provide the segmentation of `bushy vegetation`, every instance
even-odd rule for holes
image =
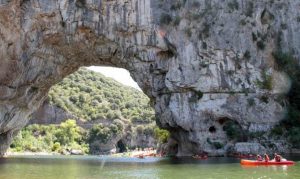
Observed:
[[[146,123],[154,121],[154,111],[149,102],[149,98],[139,91],[130,87],[127,87],[117,82],[98,73],[82,68],[77,72],[70,75],[61,82],[53,87],[49,93],[49,97],[50,103],[63,109],[86,121],[100,119],[114,120],[122,118],[130,120],[133,122],[144,122]]]
[[[208,143],[214,147],[216,149],[220,149],[224,147],[224,144],[220,142],[216,141],[211,141],[208,137],[207,139],[207,143]]]
[[[269,90],[272,90],[273,87],[272,76],[267,74],[264,70],[262,73],[262,81],[258,80],[257,79],[256,83],[261,89]]]
[[[169,25],[173,20],[174,19],[170,16],[172,15],[166,14],[162,14],[160,18],[160,24],[163,25]]]
[[[69,76],[52,88],[49,94],[49,102],[53,105],[55,105],[72,114],[79,119],[89,122],[95,122],[92,120],[102,119],[103,123],[96,124],[90,129],[85,129],[80,127],[76,124],[76,120],[68,120],[58,125],[30,125],[23,129],[14,140],[11,146],[11,151],[21,152],[25,151],[36,152],[64,152],[73,149],[81,150],[85,153],[96,153],[101,150],[100,146],[124,134],[124,132],[131,132],[140,135],[150,135],[156,138],[160,142],[166,142],[169,136],[167,131],[155,127],[154,109],[149,105],[149,99],[141,92],[133,88],[124,86],[117,82],[98,73],[82,68],[77,72]],[[132,130],[124,131],[125,123],[131,126]]]
[[[22,130],[14,140],[11,146],[11,151],[21,152],[25,151],[38,152],[61,152],[65,150],[75,149],[80,150],[86,153],[88,152],[88,146],[86,140],[87,132],[82,128],[77,125],[75,120],[68,120],[62,123],[58,126],[54,125],[38,125],[36,124],[28,126]]]
[[[157,127],[154,129],[154,134],[156,139],[157,139],[159,143],[166,143],[170,136],[170,134],[167,130],[161,129]]]
[[[105,143],[109,140],[116,135],[118,135],[122,133],[123,129],[123,125],[124,125],[120,120],[116,120],[109,126],[105,126],[102,124],[98,124],[94,126],[90,129],[88,139],[89,143],[93,143],[95,141],[99,140],[104,143]]]
[[[238,141],[242,141],[244,137],[244,131],[242,129],[238,124],[239,123],[229,120],[231,121],[228,121],[224,124],[223,129],[225,132],[229,139]]]

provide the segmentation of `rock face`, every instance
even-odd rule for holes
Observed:
[[[283,1],[235,0],[196,0],[192,1],[178,0],[37,0],[0,0],[0,154],[4,153],[12,138],[28,121],[29,115],[41,105],[50,87],[69,74],[74,72],[81,66],[97,65],[119,67],[127,69],[143,90],[153,101],[159,125],[170,130],[173,138],[177,143],[177,155],[188,155],[200,152],[214,152],[223,148],[215,143],[225,144],[230,140],[223,130],[224,125],[229,121],[233,122],[243,130],[251,132],[268,131],[283,117],[285,109],[278,96],[288,91],[289,81],[286,75],[276,70],[272,52],[279,50],[292,52],[295,57],[300,58],[300,25],[299,12],[300,2],[296,0]]]
[[[266,153],[267,152],[265,148],[258,143],[236,143],[234,147],[234,151],[239,152],[237,153],[248,154],[260,154],[262,155]]]
[[[31,115],[30,120],[28,124],[45,124],[43,125],[52,124],[59,124],[69,119],[77,119],[77,117],[58,107],[53,105],[50,105],[46,100],[40,107],[40,108]]]

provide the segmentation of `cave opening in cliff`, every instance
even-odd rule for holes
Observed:
[[[122,140],[120,140],[117,142],[116,149],[117,147],[117,152],[122,153],[127,151],[127,150],[126,146]]]
[[[210,128],[209,126],[209,132],[211,133],[215,133],[216,131],[216,127],[215,126],[211,126]]]

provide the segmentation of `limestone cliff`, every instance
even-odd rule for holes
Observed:
[[[253,132],[268,131],[284,116],[285,107],[279,97],[289,89],[289,80],[285,74],[276,70],[272,52],[279,50],[291,52],[298,59],[300,55],[300,26],[299,13],[300,1],[294,0],[176,0],[0,0],[0,142],[0,155],[4,152],[14,135],[27,123],[29,115],[36,110],[43,101],[50,87],[67,75],[77,70],[80,66],[99,65],[120,67],[128,69],[141,88],[153,101],[159,125],[170,130],[177,144],[177,155],[188,155],[201,152],[222,153],[231,146],[212,145],[217,143],[230,145],[231,140],[223,130],[225,124],[229,121],[245,131]]]

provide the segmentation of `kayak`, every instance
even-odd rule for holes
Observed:
[[[208,156],[206,155],[202,156],[192,156],[192,158],[199,160],[204,160],[208,159]]]
[[[270,161],[266,162],[266,161],[248,160],[246,160],[242,159],[241,161],[241,165],[292,165],[296,163],[293,161],[280,161],[282,162]]]

